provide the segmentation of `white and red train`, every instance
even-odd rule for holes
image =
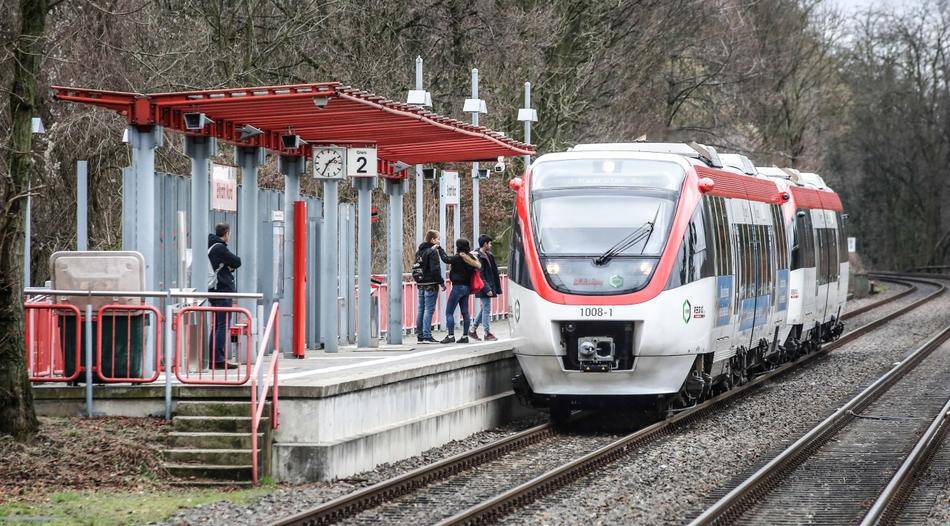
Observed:
[[[565,418],[573,408],[613,405],[665,412],[686,407],[747,380],[757,373],[811,351],[842,334],[840,317],[847,295],[848,263],[840,199],[817,175],[775,168],[756,168],[744,155],[718,155],[714,149],[696,144],[660,143],[580,144],[569,151],[540,156],[511,187],[517,191],[509,266],[511,325],[518,342],[515,352],[523,373],[515,378],[515,390],[535,406],[550,407],[553,419]]]

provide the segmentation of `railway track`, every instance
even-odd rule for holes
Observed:
[[[934,439],[941,431],[950,397],[950,387],[946,381],[946,372],[950,369],[950,326],[947,326],[885,374],[741,483],[692,521],[691,526],[722,524],[836,524],[855,523],[865,518],[865,524],[875,524],[892,515],[914,466],[921,466],[928,451],[938,443]],[[915,432],[928,430],[929,438],[917,447]],[[898,475],[889,484],[889,473]],[[867,502],[876,502],[868,512]]]
[[[750,382],[692,408],[619,438],[570,436],[576,443],[564,453],[566,458],[553,458],[542,453],[532,465],[526,446],[549,440],[553,445],[565,437],[555,434],[549,424],[540,425],[494,443],[443,460],[328,502],[274,523],[281,526],[372,522],[399,519],[382,508],[431,506],[438,510],[434,519],[441,524],[475,524],[495,520],[514,509],[573,481],[596,468],[626,455],[639,447],[676,431],[679,427],[716,409],[720,404],[816,359],[821,356],[926,303],[944,292],[943,284],[919,278],[903,279],[897,276],[881,276],[884,280],[907,286],[907,290],[847,314],[849,318],[889,304],[918,290],[917,284],[925,284],[935,287],[934,291],[890,313],[845,334],[836,341],[824,345],[822,349],[760,376]],[[485,495],[477,497],[478,502],[470,507],[454,513],[440,508],[439,496],[454,491],[472,491],[474,486],[475,493],[488,491]],[[492,465],[519,466],[519,457],[511,455],[521,455],[526,467],[519,472],[521,483],[511,482],[507,491],[497,492],[496,474]],[[474,472],[480,470],[486,472],[478,475],[489,484],[474,482],[462,472]],[[526,466],[540,467],[543,471],[535,474]],[[460,479],[462,484],[455,483],[448,479]]]

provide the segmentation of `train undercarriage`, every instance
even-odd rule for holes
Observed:
[[[697,355],[694,365],[678,392],[666,395],[545,395],[534,393],[523,373],[518,373],[513,379],[514,391],[524,405],[548,410],[554,424],[564,424],[575,409],[620,409],[652,415],[658,418],[664,418],[679,411],[685,410],[738,386],[744,385],[758,376],[821,349],[822,344],[837,340],[843,332],[844,324],[838,319],[833,319],[823,324],[817,324],[808,330],[800,325],[794,326],[785,341],[779,345],[777,338],[772,341],[762,338],[754,348],[740,347],[732,358],[713,363],[711,353]]]

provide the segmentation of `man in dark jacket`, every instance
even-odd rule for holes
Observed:
[[[484,340],[489,341],[494,341],[498,339],[490,332],[491,300],[501,294],[501,287],[498,267],[491,251],[493,238],[484,234],[478,238],[479,248],[476,253],[481,263],[480,274],[485,287],[475,295],[480,300],[480,306],[476,308],[476,313],[469,336],[473,339],[478,340],[477,327],[481,321],[485,332]]]
[[[227,248],[227,243],[230,238],[230,226],[226,223],[220,223],[215,226],[215,233],[208,236],[208,257],[210,262],[212,275],[209,279],[208,292],[236,292],[235,280],[232,272],[241,266],[241,259]],[[210,334],[211,342],[209,346],[213,351],[213,358],[212,367],[216,369],[235,369],[240,365],[227,362],[226,347],[230,317],[228,312],[214,312],[214,329]],[[209,300],[212,307],[231,307],[233,303],[231,298],[213,298]]]
[[[422,281],[418,283],[418,303],[416,323],[416,330],[417,340],[419,344],[437,343],[431,333],[432,319],[437,301],[439,287],[444,288],[444,281],[438,252],[439,242],[439,233],[430,229],[425,236],[425,241],[419,245],[416,255],[417,260],[421,260],[423,275]]]

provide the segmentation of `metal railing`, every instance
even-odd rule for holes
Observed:
[[[258,484],[259,459],[258,430],[266,403],[268,388],[271,387],[273,391],[273,401],[271,405],[271,414],[270,423],[272,429],[276,429],[278,425],[278,366],[280,354],[279,347],[279,307],[276,302],[272,307],[266,326],[260,339],[257,356],[251,376],[251,426],[252,480],[254,484]],[[265,375],[263,366],[269,342],[272,342],[273,351],[270,363]]]
[[[66,290],[30,287],[23,290],[28,299],[24,306],[27,322],[25,328],[27,360],[31,382],[77,382],[84,376],[87,415],[93,416],[93,385],[95,380],[110,383],[148,383],[157,381],[164,371],[165,391],[165,418],[171,419],[172,395],[172,369],[182,382],[229,386],[246,384],[251,375],[251,353],[257,333],[253,318],[248,310],[235,307],[206,307],[186,306],[175,302],[187,299],[240,299],[260,301],[264,295],[257,293],[232,293],[173,291],[116,291]],[[244,372],[237,371],[234,378],[226,374],[207,379],[202,376],[195,380],[176,366],[181,363],[181,331],[182,312],[213,313],[221,309],[242,314],[247,323],[234,325],[234,334],[244,345]],[[124,298],[150,299],[164,308],[164,312],[154,305],[135,305],[118,303]],[[92,299],[105,297],[113,300],[93,312]],[[140,356],[135,364],[130,356],[136,344]],[[84,297],[87,301],[83,311],[80,307]],[[230,341],[232,326],[225,333]],[[117,351],[124,344],[124,355]],[[179,324],[167,323],[171,320],[179,320]],[[199,338],[199,344],[203,346],[205,338]],[[74,357],[70,365],[66,357]],[[70,303],[59,300],[67,297]]]

